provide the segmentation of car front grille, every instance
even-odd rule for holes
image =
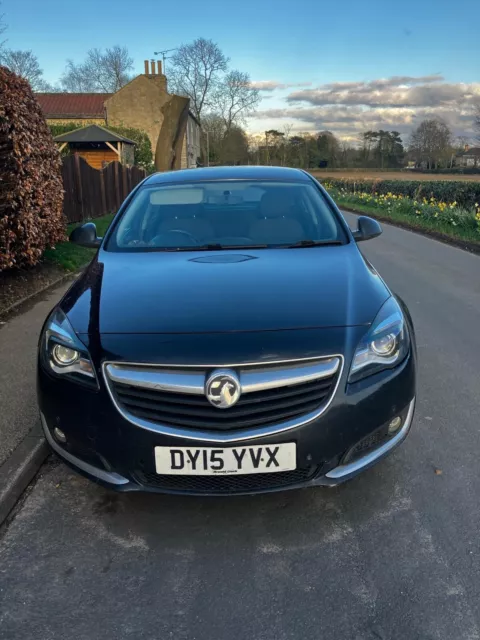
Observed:
[[[284,488],[293,485],[300,484],[313,478],[318,470],[317,466],[307,468],[301,468],[291,471],[273,473],[255,474],[211,476],[175,475],[161,475],[154,473],[141,471],[135,472],[135,479],[143,486],[161,491],[200,494],[220,494],[253,493]]]
[[[281,423],[313,412],[326,402],[335,387],[336,374],[328,377],[303,383],[243,394],[236,405],[226,410],[219,409],[211,405],[204,395],[180,393],[141,387],[112,381],[112,388],[117,401],[127,413],[150,422],[172,426],[223,431],[227,430],[251,428]]]
[[[311,420],[327,407],[334,393],[341,373],[343,360],[340,355],[320,358],[293,361],[238,365],[227,368],[211,367],[175,367],[122,363],[105,363],[104,376],[116,407],[126,418],[135,423],[182,430],[187,436],[198,430],[222,433],[227,437],[227,433],[242,430],[263,429],[279,425],[291,427],[304,418]],[[226,375],[236,379],[241,391],[240,399],[227,409],[211,405],[205,394],[206,385],[213,375]]]

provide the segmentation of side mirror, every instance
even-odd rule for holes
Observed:
[[[96,225],[92,222],[88,222],[74,229],[71,233],[69,238],[70,242],[86,247],[93,248],[97,248],[100,246],[102,239],[97,236],[97,232]]]
[[[365,216],[360,216],[358,219],[358,229],[352,232],[355,240],[357,242],[368,240],[377,237],[382,234],[382,228],[379,222],[372,218]]]

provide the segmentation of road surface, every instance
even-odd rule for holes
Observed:
[[[0,535],[0,640],[97,640],[149,639],[202,640],[298,640],[311,639],[480,640],[480,415],[480,258],[401,229],[384,225],[384,236],[362,245],[362,249],[388,282],[409,304],[417,330],[420,366],[417,410],[413,431],[403,446],[391,457],[356,480],[339,488],[297,491],[250,497],[194,498],[153,495],[116,495],[94,486],[56,462],[48,463],[10,523]]]
[[[59,298],[67,289],[71,282],[67,282],[47,291],[22,307],[22,312],[0,319],[0,465],[6,460],[14,449],[30,431],[38,417],[38,409],[36,405],[36,350],[38,339],[44,320]]]

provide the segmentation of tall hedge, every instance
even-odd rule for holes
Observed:
[[[383,194],[391,193],[395,195],[407,196],[413,199],[431,198],[448,203],[456,202],[461,207],[468,209],[473,209],[476,203],[480,203],[480,182],[439,180],[435,181],[393,180],[385,180],[343,179],[332,177],[322,177],[319,181],[329,183],[334,187],[351,193],[360,192]]]
[[[45,249],[64,239],[65,233],[65,223],[62,211],[63,193],[60,157],[39,105],[28,83],[4,67],[0,65],[0,271],[9,268],[35,265],[41,258]]]

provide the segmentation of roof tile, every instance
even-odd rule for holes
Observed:
[[[107,93],[37,93],[36,96],[39,103],[46,118],[60,117],[69,118],[79,117],[102,118],[105,116],[104,101],[113,94]]]

